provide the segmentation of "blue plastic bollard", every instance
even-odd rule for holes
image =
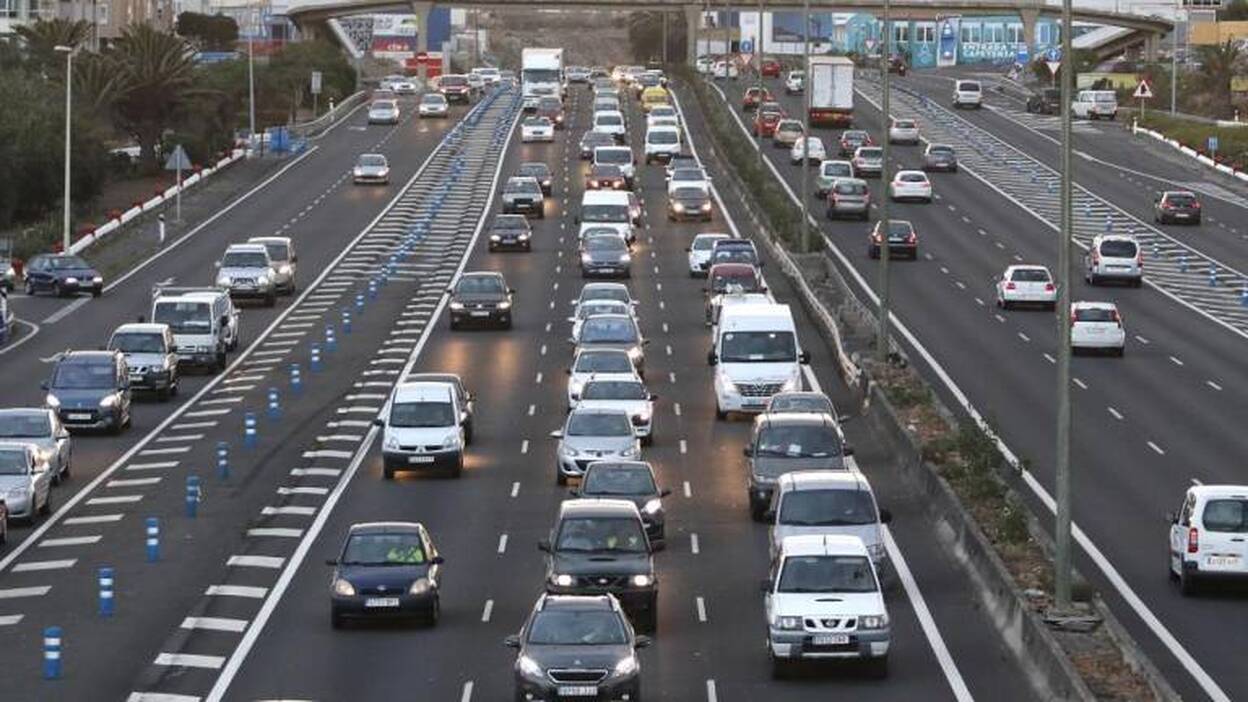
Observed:
[[[342,319],[342,329],[345,334],[351,334],[351,313],[349,309],[343,308],[341,313]]]
[[[43,629],[43,677],[47,680],[59,679],[62,669],[61,651],[62,647],[62,629],[58,626],[50,626]]]
[[[321,353],[319,344],[313,343],[310,347],[310,368],[312,372],[317,372],[321,370]]]
[[[110,567],[98,567],[98,574],[99,596],[99,615],[102,617],[111,617],[114,612],[115,603],[114,590],[114,570]]]
[[[375,299],[378,295],[378,286],[376,278],[369,280],[368,285],[368,294],[369,298]]]
[[[1179,260],[1181,272],[1187,272],[1188,265],[1187,262],[1187,257],[1186,253],[1182,253]]]
[[[216,448],[216,460],[217,472],[219,479],[224,480],[228,479],[230,474],[229,455],[229,444],[224,441],[218,441]]]
[[[337,346],[336,339],[336,335],[333,327],[331,324],[327,324],[325,328],[325,349],[326,353],[335,351]]]
[[[365,297],[363,293],[357,293],[355,300],[355,305],[357,309],[362,314],[365,304]]]
[[[267,394],[267,409],[268,415],[271,420],[276,420],[281,418],[281,409],[279,395],[278,391],[276,387],[270,387]]]
[[[258,441],[258,429],[257,420],[254,412],[246,412],[244,415],[244,445],[249,448],[255,448]]]
[[[199,477],[192,475],[187,477],[186,486],[186,495],[185,497],[187,518],[197,518],[197,513],[198,505],[202,497]]]
[[[1112,232],[1113,225],[1113,221],[1112,216],[1107,216],[1105,222],[1105,232]]]
[[[302,375],[300,367],[298,363],[290,363],[290,384],[292,392],[297,395],[302,392]]]
[[[157,517],[148,517],[145,521],[145,541],[147,562],[158,562],[160,559],[159,534],[159,522]]]
[[[1212,287],[1216,287],[1218,280],[1218,275],[1216,266],[1211,264],[1209,268],[1208,278],[1209,286]]]
[[[1248,307],[1248,281],[1245,281],[1241,287],[1240,302],[1241,306]]]

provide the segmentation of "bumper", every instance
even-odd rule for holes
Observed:
[[[275,294],[275,287],[229,287],[229,294],[232,299],[263,299]]]
[[[420,109],[418,114],[422,117],[445,117],[449,115],[448,110],[444,109]]]
[[[925,161],[924,168],[929,171],[953,171],[957,170],[957,162],[937,161]]]
[[[717,385],[716,392],[717,406],[721,412],[737,412],[760,413],[765,409],[770,397],[757,396],[747,396],[735,391],[726,391]]]
[[[35,501],[33,492],[28,492],[20,497],[14,497],[8,493],[0,494],[4,501],[8,512],[8,518],[12,519],[21,518],[26,518],[34,516],[34,507]]]
[[[890,259],[895,258],[904,258],[917,259],[917,245],[907,244],[892,244],[888,246]],[[881,247],[873,242],[870,246],[870,255],[877,258],[880,255]]]
[[[588,596],[608,594],[614,595],[628,616],[635,621],[638,615],[654,613],[657,609],[657,599],[658,593],[656,587],[642,588],[620,588],[598,587],[583,585],[577,585],[569,587],[560,587],[547,582],[546,587],[546,592],[557,595],[581,595]]]
[[[397,597],[398,604],[394,606],[368,606],[367,601],[381,599],[377,596],[367,595],[345,596],[333,595],[331,601],[332,612],[341,617],[357,619],[406,618],[426,616],[433,609],[436,596],[435,591],[430,590],[420,595],[403,594]]]
[[[640,685],[636,678],[623,678],[616,680],[609,678],[596,684],[597,695],[588,695],[578,694],[574,696],[560,695],[560,686],[548,680],[533,680],[517,675],[516,680],[516,699],[534,702],[557,702],[563,700],[575,700],[579,702],[621,702],[640,699]]]
[[[159,371],[155,372],[150,372],[140,375],[130,375],[131,388],[134,390],[159,390],[171,388],[173,375],[171,371]]]
[[[353,182],[356,184],[389,184],[389,176],[355,175],[353,175]]]
[[[451,322],[456,325],[477,323],[490,325],[510,323],[511,318],[511,309],[501,310],[497,309],[485,310],[451,310],[450,315]]]
[[[582,275],[586,277],[596,276],[609,277],[628,277],[631,272],[631,264],[619,263],[598,263],[586,264],[582,263],[581,266]]]
[[[550,132],[538,132],[522,133],[522,142],[554,142],[554,136],[553,131]]]
[[[504,239],[500,238],[499,240],[490,239],[488,247],[492,250],[506,249],[529,250],[531,238],[520,239],[516,238]]]
[[[932,191],[929,189],[922,190],[916,189],[901,189],[893,191],[893,199],[898,201],[905,200],[922,200],[926,201],[932,199]]]
[[[1119,349],[1124,347],[1125,343],[1125,334],[1117,334],[1111,335],[1108,334],[1104,335],[1084,335],[1072,336],[1071,341],[1072,348],[1083,349]]]
[[[120,411],[114,407],[107,409],[58,409],[57,413],[63,424],[70,429],[104,429],[118,426],[120,421]]]
[[[680,155],[676,152],[666,151],[657,151],[653,152],[646,152],[644,158],[647,163],[656,162],[669,163],[673,156]]]
[[[856,632],[848,634],[849,642],[844,644],[816,645],[812,634],[802,631],[793,631],[770,629],[767,642],[774,658],[790,660],[797,659],[815,660],[820,659],[869,659],[887,656],[890,646],[890,633],[888,629],[866,632]]]
[[[454,449],[425,453],[417,453],[385,449],[383,453],[383,465],[387,470],[398,471],[455,470],[462,466],[462,449]]]
[[[679,211],[669,207],[668,212],[669,219],[675,221],[710,221],[713,215],[711,211],[698,208],[694,209],[683,209]]]
[[[211,366],[216,364],[218,356],[216,352],[212,351],[198,351],[192,352],[179,350],[178,361],[179,367],[202,366]]]
[[[1098,279],[1121,280],[1140,280],[1143,276],[1143,272],[1138,268],[1113,268],[1101,266],[1093,268],[1092,272]]]
[[[1185,576],[1190,579],[1194,578],[1206,582],[1243,583],[1248,582],[1248,571],[1242,570],[1213,570],[1201,569],[1198,562],[1185,560],[1182,565]]]
[[[845,217],[861,217],[869,212],[869,207],[865,205],[836,205],[827,209],[827,214],[830,218]]]

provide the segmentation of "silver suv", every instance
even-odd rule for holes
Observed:
[[[216,286],[227,290],[232,298],[262,298],[266,306],[271,307],[276,303],[277,287],[271,259],[264,244],[248,244],[229,245],[217,266],[219,270],[216,280]]]

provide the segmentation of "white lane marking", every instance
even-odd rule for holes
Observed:
[[[340,450],[332,450],[324,449],[322,450],[312,450],[303,452],[301,457],[310,459],[321,458],[351,458],[352,451]]]
[[[1172,355],[1168,358],[1173,363],[1178,366],[1184,366],[1184,362],[1180,359]]]
[[[301,495],[299,494],[322,496],[328,494],[329,489],[324,487],[283,487],[277,488],[277,493],[281,495]]]
[[[92,299],[91,297],[80,297],[71,303],[65,305],[41,321],[43,325],[54,324],[78,309],[84,305]]]
[[[681,416],[681,407],[680,403],[673,403],[673,409],[675,416]]]
[[[15,615],[6,615],[0,616],[0,626],[13,626],[18,624],[25,616],[21,614]]]
[[[9,588],[0,589],[0,599],[10,599],[26,597],[34,597],[46,595],[50,590],[52,586],[33,586],[29,587]]]
[[[484,605],[481,617],[481,622],[486,623],[490,621],[491,616],[494,605],[494,599],[487,599]]]
[[[1123,420],[1124,417],[1118,410],[1111,406],[1107,407],[1109,414],[1110,414],[1116,419],[1120,421]]]
[[[1024,333],[1022,332],[1018,332],[1017,334],[1020,339],[1025,342],[1030,342],[1030,338]]]
[[[215,421],[194,422],[177,424],[170,427],[170,431],[185,431],[187,430],[213,428],[219,423]]]
[[[335,442],[359,442],[364,436],[357,434],[334,434],[330,435],[318,435],[315,440],[320,443]]]
[[[543,377],[543,373],[539,371],[536,375],[535,379],[535,383],[540,385],[542,381]]]
[[[287,506],[266,506],[262,508],[261,514],[267,516],[283,515],[308,516],[315,514],[317,508],[309,506]]]
[[[131,692],[129,696],[126,698],[126,702],[200,702],[200,698],[195,696],[167,693],[141,692]]]
[[[213,596],[236,597],[251,599],[263,599],[266,595],[268,591],[266,587],[231,585],[210,585],[205,591],[205,596]]]
[[[107,514],[103,515],[88,516],[68,518],[63,523],[68,526],[89,524],[108,523],[120,521],[125,516],[122,514]]]
[[[40,326],[32,322],[14,317],[14,322],[18,324],[24,325],[30,328],[31,332],[23,336],[15,342],[7,344],[4,348],[0,348],[0,355],[6,354],[14,350],[33,338],[40,332]]]
[[[1146,345],[1150,343],[1150,341],[1144,337],[1139,335],[1135,335],[1135,339],[1141,344]]]
[[[247,536],[254,538],[301,538],[303,533],[303,529],[294,528],[260,527],[248,529]]]
[[[547,352],[547,346],[546,344],[542,344],[539,351],[539,354],[544,356]]]
[[[119,495],[121,496],[100,497],[92,498],[86,501],[86,505],[125,504],[134,503],[143,499],[143,495]]]
[[[34,561],[29,561],[16,564],[11,570],[14,572],[26,572],[67,569],[73,566],[77,561],[77,559],[58,559],[56,560]]]
[[[994,313],[994,317],[997,321],[1001,323],[1005,323],[1006,321],[1005,317],[998,313]]]
[[[677,383],[676,382],[676,378],[674,372],[669,372],[669,382],[673,384]]]
[[[508,541],[508,535],[504,533],[500,535],[497,547],[497,553],[501,555],[505,553]]]
[[[691,553],[696,555],[700,553],[700,549],[699,538],[697,533],[691,533],[690,537],[690,541]]]
[[[41,548],[69,546],[88,545],[96,543],[102,539],[102,535],[87,535],[89,536],[55,538],[45,539],[37,545]]]
[[[683,482],[683,493],[686,498],[691,498],[692,494],[691,485],[687,480]]]
[[[1203,485],[1202,481],[1199,480],[1195,478],[1191,478],[1191,481],[1193,485]]]
[[[510,494],[510,498],[515,498],[518,496],[520,489],[520,481],[513,482]]]
[[[527,411],[528,416],[534,416],[536,408],[534,404],[530,404],[528,408],[528,413]]]
[[[706,690],[707,702],[718,702],[715,679],[706,679]]]
[[[145,449],[138,452],[139,457],[140,456],[173,455],[186,453],[190,451],[190,447],[176,447],[157,449]]]
[[[521,443],[521,454],[527,454],[529,446],[529,440],[525,439]]]
[[[311,467],[309,468],[295,468],[290,471],[290,475],[298,477],[308,476],[331,477],[337,477],[342,473],[341,469],[318,467]]]
[[[681,439],[679,442],[680,454],[687,454],[687,443],[685,439]]]
[[[226,659],[218,656],[161,652],[154,661],[155,665],[182,667],[200,668],[216,670],[221,668]]]
[[[1047,353],[1043,353],[1044,358],[1051,364],[1056,364],[1056,359],[1052,355]]]
[[[1162,448],[1152,441],[1148,441],[1147,444],[1151,449],[1159,455],[1165,455],[1165,452]]]
[[[187,617],[181,622],[180,629],[196,629],[231,632],[237,633],[245,630],[248,624],[247,620],[234,618],[212,617]]]
[[[957,700],[961,702],[969,702],[974,699],[959,671],[927,606],[925,599],[888,527],[884,526],[882,530],[886,548],[895,570],[914,608],[914,612],[940,666]]]
[[[464,682],[463,690],[461,695],[460,702],[470,702],[472,698],[474,686],[473,680]]]
[[[127,487],[150,485],[158,483],[163,479],[160,477],[151,477],[149,478],[123,479],[116,479],[108,481],[104,486],[108,488]]]
[[[1082,380],[1077,377],[1073,377],[1072,380],[1073,383],[1082,389],[1086,390],[1088,387]]]
[[[271,569],[280,569],[285,561],[284,557],[249,555],[233,555],[228,558],[227,562],[227,566],[236,567],[249,567]]]
[[[193,418],[213,416],[218,416],[227,414],[231,411],[228,407],[221,409],[198,410],[191,412],[186,412],[184,416],[189,418]]]
[[[1223,389],[1221,385],[1211,380],[1207,380],[1206,383],[1209,387],[1216,391],[1220,391]]]

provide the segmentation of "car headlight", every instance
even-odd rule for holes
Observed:
[[[579,451],[573,447],[568,445],[561,445],[560,450],[563,454],[570,457],[574,457],[579,455]]]
[[[504,300],[497,304],[497,309],[504,310],[510,309],[512,303],[508,300]]]
[[[460,310],[464,309],[463,303],[455,301],[451,301],[449,305],[450,309],[455,310]]]
[[[53,409],[59,408],[61,404],[58,397],[51,393],[47,393],[45,400],[45,404],[49,407]]]
[[[517,237],[519,241],[527,241],[530,237],[528,233],[520,233]]]
[[[646,574],[636,574],[631,577],[630,582],[634,587],[648,587],[653,584],[654,580],[653,576]]]
[[[396,450],[401,446],[397,438],[393,436],[387,436],[383,442],[384,448],[389,449]]]
[[[638,669],[638,663],[635,656],[631,655],[617,663],[612,673],[617,676],[625,676],[634,674]]]
[[[431,588],[431,584],[427,577],[422,577],[415,580],[409,588],[409,594],[418,596],[427,593]]]
[[[569,574],[555,574],[551,576],[551,582],[555,585],[561,587],[570,587],[575,583],[575,578]]]
[[[704,211],[710,211],[711,209],[711,202],[707,202],[702,204],[701,209]]]
[[[216,280],[216,285],[219,287],[228,287],[231,283],[231,278],[227,275],[219,275]]]
[[[361,168],[356,168],[352,170],[355,177],[359,177],[363,175],[363,172]]]
[[[100,400],[99,405],[102,408],[109,408],[115,406],[118,402],[118,394],[109,394]]]
[[[858,624],[859,629],[865,629],[876,630],[885,628],[889,625],[889,620],[886,614],[880,615],[868,615],[859,617]]]
[[[333,582],[333,590],[336,595],[343,596],[352,596],[356,595],[356,591],[353,585],[345,579],[339,578]]]
[[[78,279],[75,277],[68,277],[64,280],[66,284],[73,285],[78,283]]]
[[[578,380],[574,380],[569,382],[569,395],[574,399],[579,398],[583,386],[583,382]]]
[[[629,263],[631,260],[631,255],[627,253],[622,253],[619,258],[619,262],[624,263]]]
[[[625,458],[636,458],[638,455],[638,450],[636,446],[631,446],[620,451],[620,455]]]
[[[646,502],[641,511],[650,515],[656,514],[662,507],[662,501],[658,498],[653,498]]]
[[[804,626],[800,617],[786,616],[781,616],[776,619],[776,628],[783,630],[800,630]]]
[[[538,663],[532,659],[526,656],[521,656],[517,662],[517,667],[520,673],[526,677],[535,678],[543,677],[544,672]]]
[[[550,187],[551,185],[551,180],[549,179],[544,179],[541,184],[545,187]]]
[[[452,433],[445,437],[441,445],[444,448],[455,448],[459,446],[460,442],[460,437],[458,433]]]
[[[679,213],[684,211],[684,207],[681,203],[677,202],[672,204],[672,210]]]
[[[501,241],[501,236],[497,234],[493,234],[489,236],[490,241],[497,242]]]
[[[279,268],[279,272],[281,275],[288,276],[292,274],[292,270],[290,264],[284,264]]]
[[[103,277],[98,275],[93,277],[92,282],[95,284],[103,284]]]

